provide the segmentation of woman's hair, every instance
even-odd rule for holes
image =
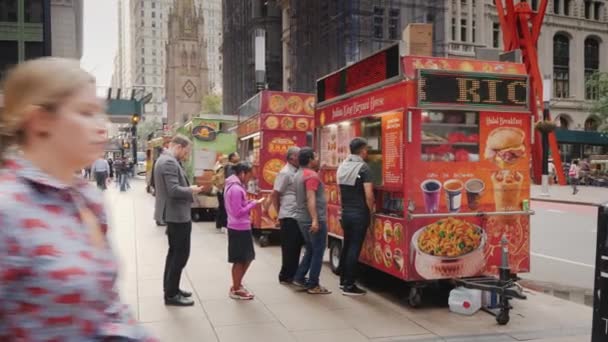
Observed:
[[[578,165],[579,164],[579,160],[578,159],[574,159],[576,160],[573,160],[573,164]]]
[[[240,162],[236,164],[233,168],[234,173],[237,175],[241,174],[242,172],[247,173],[252,171],[252,165],[248,162],[243,161],[245,162]]]
[[[15,144],[20,144],[24,142],[25,134],[23,127],[27,112],[38,106],[52,112],[62,105],[63,101],[86,85],[95,83],[94,77],[82,69],[77,60],[51,57],[45,57],[24,62],[11,69],[2,83],[2,87],[4,95],[4,108],[0,113],[0,162],[6,149]]]

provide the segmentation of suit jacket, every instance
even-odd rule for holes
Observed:
[[[193,194],[186,176],[185,172],[175,157],[168,153],[163,153],[158,159],[155,167],[153,171],[154,176],[155,200],[155,212],[154,217],[156,221],[174,223],[183,223],[191,221],[191,205],[193,201]]]

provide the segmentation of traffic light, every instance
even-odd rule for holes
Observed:
[[[137,125],[139,123],[140,119],[140,115],[138,114],[133,114],[131,119],[131,123],[134,125]]]

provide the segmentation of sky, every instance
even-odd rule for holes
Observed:
[[[113,62],[117,50],[118,38],[118,19],[117,0],[84,0],[83,41],[83,56],[81,60],[81,64],[84,69],[92,73],[96,78],[99,87],[110,87],[113,69]]]

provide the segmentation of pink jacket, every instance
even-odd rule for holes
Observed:
[[[251,230],[250,210],[258,204],[255,201],[247,200],[245,187],[241,184],[240,180],[235,174],[226,179],[224,196],[225,206],[228,218],[227,226],[229,229],[240,230]]]

